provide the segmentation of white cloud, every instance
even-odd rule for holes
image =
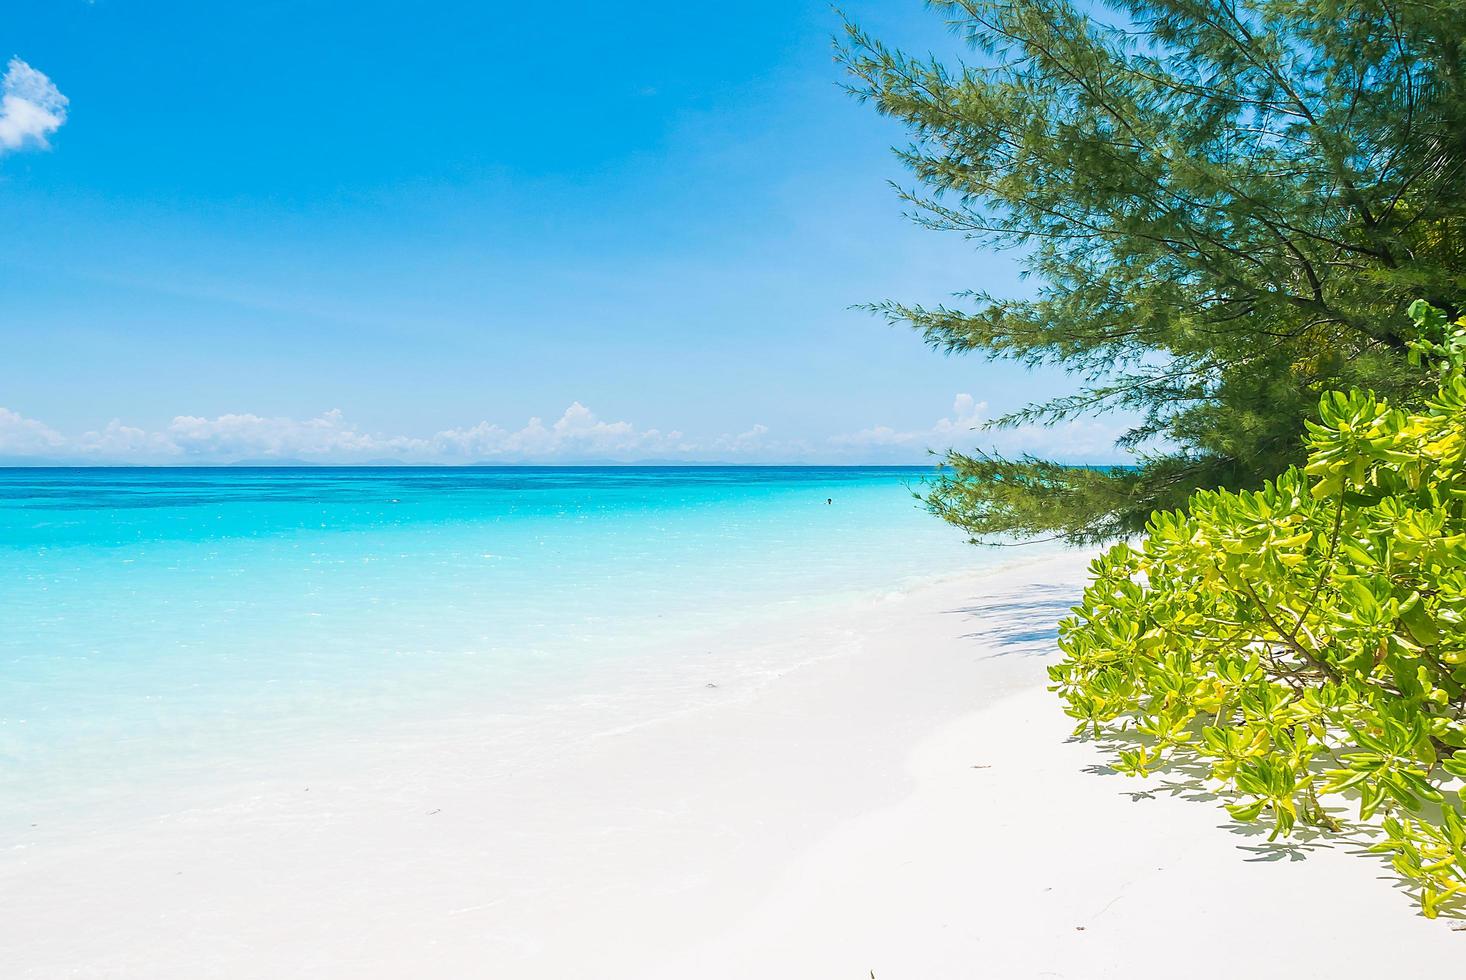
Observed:
[[[790,463],[815,464],[845,462],[840,452],[831,450],[824,440],[784,437],[777,435],[771,427],[757,422],[747,430],[734,434],[722,434],[699,445],[701,458],[718,462],[779,464]]]
[[[938,434],[957,436],[963,433],[969,433],[982,427],[988,419],[986,402],[977,402],[970,394],[962,393],[955,396],[951,417],[939,419],[932,430]]]
[[[18,58],[12,58],[0,83],[0,152],[16,150],[30,144],[43,148],[49,148],[48,137],[66,121],[68,100],[48,77]]]
[[[485,458],[501,450],[510,434],[506,429],[485,421],[471,427],[446,430],[438,433],[433,438],[433,443],[450,456]],[[538,423],[539,419],[532,419],[531,424]]]
[[[1009,455],[1026,452],[1076,463],[1116,460],[1113,442],[1119,430],[1089,419],[1054,427],[1024,426],[1014,430],[982,431],[989,407],[966,393],[955,397],[951,412],[924,429],[907,430],[881,424],[822,440],[781,439],[765,424],[755,424],[744,431],[694,439],[675,429],[642,428],[629,421],[604,421],[582,402],[573,402],[553,423],[536,416],[517,429],[485,421],[424,436],[382,434],[362,430],[337,409],[306,419],[235,412],[212,417],[181,415],[154,431],[114,421],[72,439],[41,422],[0,407],[0,456],[112,463],[225,463],[243,460],[301,460],[325,463],[351,463],[387,459],[411,463],[546,462],[666,460],[786,463],[921,463],[929,450],[992,448]]]
[[[184,451],[169,439],[165,433],[153,432],[125,425],[114,418],[103,430],[86,432],[77,442],[77,449],[86,453],[109,458],[124,458],[179,455]]]
[[[640,430],[627,421],[605,422],[579,401],[571,404],[557,421],[547,426],[540,417],[533,417],[522,429],[511,431],[485,421],[469,428],[444,430],[433,437],[432,446],[440,454],[482,459],[547,459],[559,457],[594,458],[646,457],[684,453],[695,447],[678,431],[663,432],[655,428]]]
[[[761,424],[755,424],[751,429],[733,436],[729,441],[729,446],[735,448],[751,448],[760,446],[765,442],[764,438],[770,431],[768,426]]]
[[[43,455],[63,450],[67,441],[59,432],[36,420],[27,418],[8,408],[0,407],[0,456],[16,456]]]
[[[921,430],[902,430],[880,425],[832,437],[830,443],[846,453],[915,462],[926,450],[944,451],[951,448],[993,450],[1008,455],[1027,454],[1073,462],[1111,461],[1119,457],[1114,445],[1121,429],[1092,419],[1079,419],[1053,426],[1025,425],[1007,429],[983,430],[990,418],[987,404],[964,392],[955,397],[950,415],[937,420],[930,428]]]
[[[151,431],[114,420],[104,427],[71,439],[43,423],[0,408],[0,455],[62,458],[80,461],[153,463],[293,459],[321,462],[358,462],[375,459],[392,459],[407,462],[470,463],[480,461],[514,462],[601,459],[628,461],[651,458],[691,459],[714,444],[728,444],[732,453],[757,451],[756,439],[768,430],[761,425],[736,437],[702,446],[676,430],[642,429],[627,421],[605,421],[580,402],[573,402],[554,423],[535,417],[519,429],[509,429],[486,421],[468,427],[443,430],[429,437],[378,434],[361,430],[336,409],[312,418],[268,417],[250,413],[225,414],[214,417],[179,415],[163,428]]]
[[[297,420],[286,417],[263,417],[252,414],[225,414],[212,419],[192,416],[176,416],[162,435],[184,455],[212,458],[349,458],[376,455],[421,452],[427,445],[426,441],[409,437],[385,437],[362,433],[346,421],[341,410],[332,410],[311,419]]]
[[[899,431],[889,426],[882,425],[863,429],[853,433],[837,435],[831,438],[831,444],[838,447],[856,448],[869,447],[901,447],[918,445],[923,434],[910,431]]]

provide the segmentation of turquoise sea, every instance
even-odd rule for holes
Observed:
[[[316,739],[397,718],[500,710],[545,696],[593,669],[742,622],[998,561],[922,510],[911,492],[928,471],[916,468],[304,468],[0,469],[0,816],[22,821],[37,808],[74,806],[134,781],[201,778],[237,755]]]

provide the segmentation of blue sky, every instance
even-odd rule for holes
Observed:
[[[886,181],[907,179],[889,151],[904,135],[843,92],[829,42],[840,22],[825,2],[754,0],[732,6],[670,4],[261,1],[230,5],[155,0],[11,0],[0,26],[0,56],[10,60],[0,132],[0,296],[0,459],[188,463],[270,458],[447,462],[671,459],[761,462],[922,462],[928,447],[988,445],[1090,462],[1115,459],[1110,421],[995,435],[970,431],[983,418],[1071,387],[1062,376],[940,355],[850,305],[885,298],[935,302],[966,288],[1021,292],[1012,259],[909,224]],[[884,39],[921,50],[955,51],[940,19],[917,0],[866,0],[844,8]]]

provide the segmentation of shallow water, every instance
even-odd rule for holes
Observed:
[[[197,779],[240,755],[391,719],[526,703],[553,696],[568,681],[623,658],[758,616],[996,562],[1000,556],[966,546],[960,533],[927,515],[910,494],[927,471],[914,468],[617,468],[0,469],[0,808],[73,805],[140,778]]]

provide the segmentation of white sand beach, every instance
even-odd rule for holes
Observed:
[[[9,849],[0,872],[0,970],[7,978],[130,977],[878,978],[1351,977],[1389,975],[1407,949],[1412,972],[1446,975],[1466,962],[1466,933],[1421,917],[1378,860],[1308,841],[1269,847],[1263,834],[1236,834],[1217,803],[1106,773],[1096,747],[1067,739],[1071,725],[1043,687],[1055,621],[1078,596],[1086,555],[1027,561],[716,638],[645,700],[583,698],[539,719],[462,719],[389,731],[279,759],[266,779],[217,785],[190,798],[140,792],[132,819],[43,827]]]

